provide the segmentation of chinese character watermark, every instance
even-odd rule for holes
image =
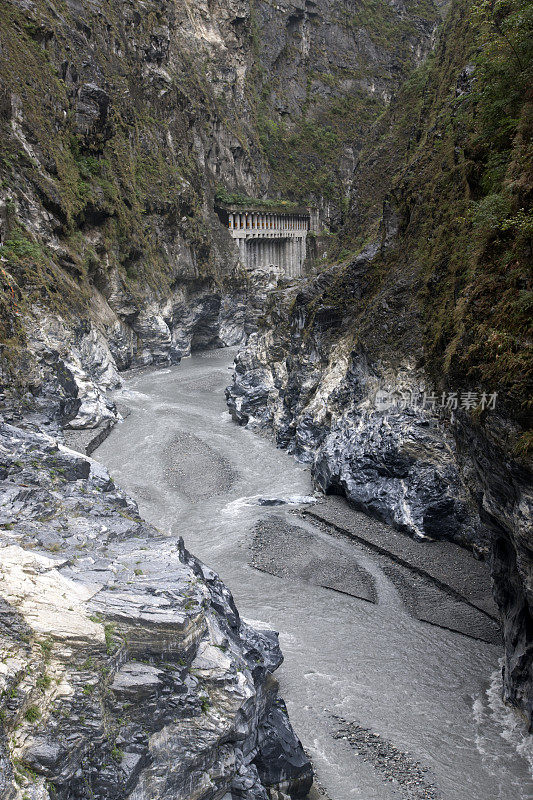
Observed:
[[[495,410],[498,392],[488,393],[484,391],[446,391],[439,394],[427,391],[417,393],[405,392],[394,389],[389,391],[381,389],[376,392],[375,401],[377,410],[385,411],[395,408],[399,410],[409,408],[436,411],[440,409],[445,409],[449,411],[454,411],[461,409],[469,411],[480,410]]]

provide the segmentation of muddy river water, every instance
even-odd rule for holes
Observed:
[[[331,537],[293,514],[313,492],[309,472],[273,443],[232,423],[225,406],[224,388],[229,382],[233,350],[220,350],[194,355],[176,367],[130,373],[116,399],[132,411],[94,454],[108,467],[115,480],[137,500],[142,515],[170,536],[183,536],[187,548],[217,571],[233,593],[242,616],[278,630],[285,660],[278,674],[292,723],[313,761],[320,786],[330,800],[418,800],[425,797],[446,800],[525,800],[533,797],[533,747],[521,721],[499,701],[500,646],[479,641],[414,619],[377,560],[356,544]],[[266,519],[282,531],[293,525],[303,526],[302,548],[312,546],[315,560],[341,561],[372,576],[375,603],[316,585],[297,577],[277,576],[250,566],[256,522]],[[282,505],[263,505],[261,499],[290,501]],[[351,742],[346,723],[358,734]],[[284,559],[285,547],[278,548],[279,560]]]

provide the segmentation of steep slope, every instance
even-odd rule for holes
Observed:
[[[272,298],[261,328],[238,358],[233,385],[227,390],[230,409],[237,422],[274,431],[278,443],[311,463],[316,480],[326,491],[343,493],[355,504],[416,536],[454,539],[492,558],[495,595],[503,618],[505,641],[505,697],[531,717],[533,696],[531,481],[527,423],[531,397],[531,95],[531,8],[525,4],[475,5],[461,1],[453,4],[433,56],[408,81],[371,133],[355,173],[349,220],[330,250],[343,260],[311,281],[279,293]]]
[[[295,796],[305,796],[312,782],[311,766],[292,730],[273,673],[282,660],[275,632],[254,630],[240,618],[230,593],[215,573],[185,551],[182,540],[171,540],[139,517],[135,503],[116,487],[105,468],[42,435],[3,424],[0,428],[0,446],[3,454],[0,474],[1,552],[0,650],[2,667],[0,674],[0,790],[3,800],[97,798],[214,798],[228,793],[244,800],[268,800],[267,788]]]
[[[0,325],[2,416],[13,423],[2,427],[2,563],[0,792],[10,797],[220,797],[226,793],[248,800],[305,795],[311,782],[311,767],[293,733],[271,673],[282,660],[273,632],[256,633],[240,620],[229,593],[210,570],[141,521],[134,504],[118,490],[104,470],[42,433],[44,427],[62,440],[65,428],[93,429],[91,447],[118,417],[105,392],[120,382],[119,371],[133,365],[176,362],[191,350],[236,343],[252,329],[269,277],[244,275],[227,232],[213,210],[217,192],[314,200],[338,217],[364,131],[408,69],[426,54],[440,13],[432,2],[353,10],[350,3],[231,3],[44,0],[2,0],[0,40]],[[301,178],[328,150],[331,165],[342,155],[347,163],[329,186],[321,187],[323,171],[300,187],[283,181],[296,153]],[[347,136],[338,120],[347,112],[359,127]],[[306,138],[314,125],[320,136]]]
[[[58,413],[64,422],[99,424],[113,412],[106,410],[102,392],[118,379],[108,369],[102,383],[91,356],[95,344],[119,370],[135,363],[176,361],[191,349],[236,343],[252,328],[254,314],[245,307],[249,280],[240,270],[232,243],[213,210],[216,190],[255,196],[276,195],[338,207],[351,175],[354,148],[407,69],[427,52],[439,14],[433,2],[352,11],[351,2],[275,4],[233,0],[229,3],[133,2],[3,2],[0,59],[0,256],[2,260],[0,336],[4,385],[11,390],[18,380],[29,401],[46,386],[68,406],[66,383],[81,397],[83,380],[99,409],[82,420],[63,408]],[[323,169],[306,181],[328,151],[327,173],[341,157],[349,159],[334,189],[323,184]],[[285,184],[279,176],[294,172],[295,158],[302,185]],[[345,116],[357,123],[357,131],[346,129]],[[312,130],[318,135],[306,140],[304,132]]]

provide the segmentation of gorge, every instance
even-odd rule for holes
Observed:
[[[119,0],[1,0],[0,39],[0,796],[9,800],[120,800],[282,800],[288,798],[524,799],[531,795],[533,691],[531,409],[531,172],[533,11],[526,0],[400,0],[228,0]]]

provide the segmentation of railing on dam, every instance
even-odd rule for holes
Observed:
[[[307,253],[307,237],[310,231],[316,229],[317,221],[317,214],[314,210],[303,208],[288,212],[283,212],[233,207],[228,207],[224,210],[223,219],[238,247],[241,261],[247,269],[253,269],[259,267],[267,268],[271,266],[281,267],[288,276],[301,276]]]

